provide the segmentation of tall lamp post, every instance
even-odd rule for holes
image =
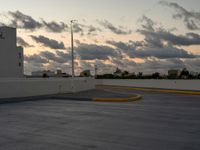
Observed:
[[[71,20],[71,55],[72,59],[71,57],[72,61],[72,92],[73,94],[75,89],[74,88],[74,79],[75,75],[74,66],[74,45],[73,32],[73,28],[74,22],[77,20]]]
[[[76,77],[75,76],[74,67],[74,45],[73,32],[73,28],[74,22],[77,20],[71,20],[71,50],[72,64],[72,78]]]

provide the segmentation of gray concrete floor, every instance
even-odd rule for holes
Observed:
[[[107,150],[200,150],[200,96],[193,96],[159,93],[150,93],[129,91],[125,91],[126,94],[135,93],[139,93],[144,95],[143,100],[131,103],[105,103],[58,100],[31,101],[16,103],[4,104],[0,105],[0,150],[66,150],[86,150],[90,149]]]

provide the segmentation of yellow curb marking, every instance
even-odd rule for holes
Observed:
[[[140,95],[134,95],[136,96],[125,98],[100,98],[96,97],[92,98],[92,101],[99,102],[131,102],[136,101],[142,99],[142,96]]]

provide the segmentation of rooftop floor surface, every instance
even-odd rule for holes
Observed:
[[[0,150],[58,150],[62,149],[77,150],[87,150],[91,149],[98,150],[153,150],[200,150],[200,96],[175,94],[165,93],[149,92],[129,90],[113,90],[113,93],[128,94],[126,95],[140,94],[144,97],[142,100],[133,102],[121,103],[96,102],[90,101],[82,101],[81,98],[95,96],[99,91],[91,91],[83,92],[76,94],[76,99],[80,97],[80,101],[78,101],[67,99],[48,99],[37,101],[25,101],[18,103],[6,103],[0,105]],[[75,95],[71,94],[69,98]],[[104,91],[100,95],[104,95]]]

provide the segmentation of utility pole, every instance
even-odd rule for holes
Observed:
[[[74,22],[77,20],[71,20],[71,55],[72,59],[71,57],[72,61],[71,59],[72,63],[72,92],[73,94],[75,89],[74,84],[74,79],[75,75],[74,66],[74,41],[73,32],[73,28]]]
[[[72,61],[72,77],[73,79],[75,75],[74,70],[74,45],[73,32],[73,25],[75,21],[76,20],[71,20],[71,55],[72,59],[71,57]]]

